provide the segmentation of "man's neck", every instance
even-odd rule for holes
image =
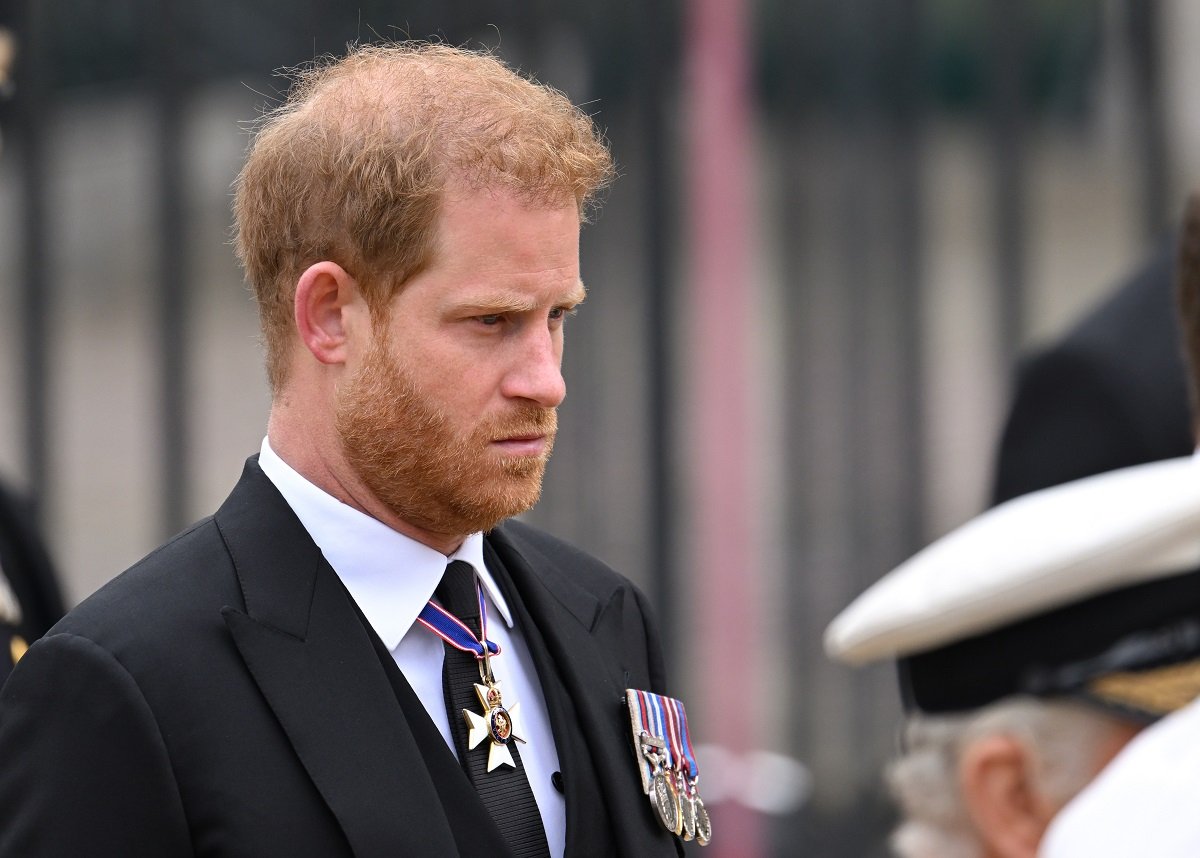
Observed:
[[[319,489],[343,503],[377,520],[400,533],[448,556],[454,553],[465,539],[465,534],[442,534],[416,526],[398,516],[372,493],[340,454],[340,444],[336,438],[323,437],[320,432],[292,432],[291,421],[280,419],[274,407],[268,425],[268,443],[275,454],[300,475]]]

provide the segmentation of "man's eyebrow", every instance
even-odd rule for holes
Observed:
[[[570,292],[569,292],[559,304],[577,305],[583,303],[586,298],[587,290],[582,281],[578,281]]]
[[[507,312],[529,312],[537,309],[539,303],[527,294],[516,292],[498,292],[469,298],[462,302],[462,308],[481,315],[496,314]],[[573,306],[582,303],[586,296],[586,289],[581,281],[569,291],[561,295],[555,303],[556,306],[564,305]]]

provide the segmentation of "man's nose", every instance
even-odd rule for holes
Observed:
[[[508,398],[524,399],[548,408],[557,407],[565,397],[566,389],[561,370],[562,349],[560,336],[549,330],[540,330],[523,337],[512,364],[503,381],[501,393]]]

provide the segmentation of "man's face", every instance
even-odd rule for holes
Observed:
[[[528,206],[504,191],[448,194],[440,219],[432,265],[405,284],[389,305],[383,324],[374,326],[373,341],[338,396],[337,426],[348,461],[370,492],[404,522],[436,535],[457,536],[492,528],[503,519],[530,508],[537,501],[556,430],[556,408],[566,394],[561,372],[564,317],[583,297],[578,258],[579,217],[573,200],[560,207]]]

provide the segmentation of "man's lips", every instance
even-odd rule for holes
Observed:
[[[494,440],[492,443],[506,453],[511,455],[532,456],[540,455],[544,451],[547,439],[545,434],[522,434]]]

